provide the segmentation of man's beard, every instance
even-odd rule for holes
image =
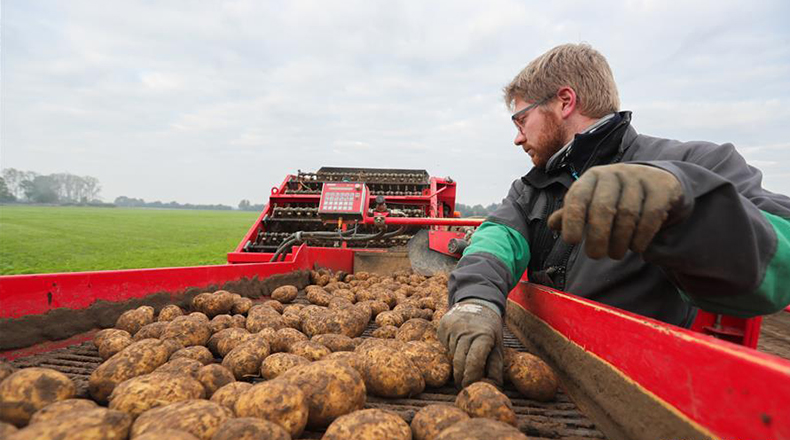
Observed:
[[[553,113],[547,111],[543,113],[544,119],[544,128],[538,138],[537,145],[541,154],[538,163],[534,165],[539,168],[545,168],[550,158],[560,150],[566,144],[566,135],[565,130],[559,118]]]

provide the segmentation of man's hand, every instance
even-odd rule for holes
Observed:
[[[453,361],[453,369],[454,379],[457,386],[465,387],[486,377],[501,387],[503,382],[502,320],[498,313],[490,308],[472,301],[461,301],[448,311],[441,320],[438,329],[439,338],[448,349]]]
[[[667,219],[671,210],[680,203],[683,193],[681,185],[674,175],[660,168],[636,164],[614,164],[591,168],[571,186],[565,197],[564,206],[549,217],[548,224],[551,229],[561,230],[563,240],[570,244],[579,244],[586,232],[585,251],[590,258],[598,259],[608,255],[612,259],[622,259],[628,249],[638,253],[643,253]]]

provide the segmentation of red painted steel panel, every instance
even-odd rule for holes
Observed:
[[[677,327],[537,285],[522,283],[510,293],[509,299],[525,308],[577,344],[615,367],[628,377],[696,422],[725,439],[790,439],[790,361]]]

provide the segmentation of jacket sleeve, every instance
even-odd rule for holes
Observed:
[[[474,233],[470,244],[465,250],[455,270],[451,273],[448,285],[450,306],[462,300],[473,299],[483,300],[495,305],[501,315],[504,315],[507,295],[517,283],[529,264],[530,252],[526,237],[526,221],[518,202],[524,184],[519,180],[514,183],[502,204]]]
[[[681,205],[671,214],[666,227],[660,231],[643,256],[646,262],[660,266],[680,290],[685,300],[707,311],[743,317],[748,317],[776,312],[790,304],[790,198],[769,192],[761,187],[762,175],[759,170],[748,165],[731,144],[696,144],[685,160],[651,161],[640,163],[661,168],[675,175],[681,183],[684,193]]]

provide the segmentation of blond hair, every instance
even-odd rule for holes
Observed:
[[[577,96],[580,113],[585,116],[593,118],[600,118],[610,113],[619,111],[619,96],[612,72],[604,56],[587,44],[566,44],[555,47],[532,61],[503,89],[505,102],[512,111],[515,99],[519,98],[528,102],[537,102],[552,96],[562,87],[571,87]]]

